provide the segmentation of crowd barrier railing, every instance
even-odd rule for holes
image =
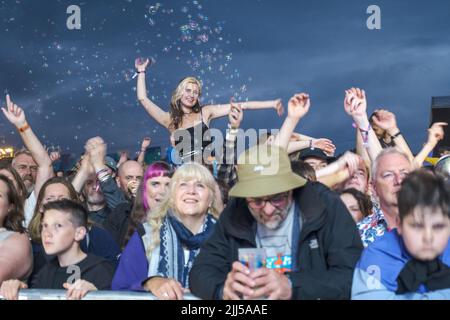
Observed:
[[[82,300],[158,300],[158,298],[152,294],[147,292],[118,291],[108,291],[94,291],[88,292]],[[21,289],[18,296],[19,300],[66,300],[66,294],[67,290],[43,289]],[[200,299],[191,294],[187,293],[184,296],[184,300],[200,300]],[[0,294],[0,300],[4,300],[2,296]]]

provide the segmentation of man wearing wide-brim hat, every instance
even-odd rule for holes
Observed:
[[[322,184],[308,181],[293,173],[287,153],[281,147],[264,145],[250,148],[239,157],[237,170],[238,182],[230,191],[231,200],[219,219],[214,234],[205,243],[195,261],[190,274],[190,287],[193,295],[205,299],[349,299],[353,270],[363,248],[356,226],[346,208],[337,195]],[[261,250],[250,258],[238,255],[241,248],[264,248],[265,256],[259,263],[264,266],[252,269],[254,256],[260,257]],[[238,261],[245,258],[246,265]]]

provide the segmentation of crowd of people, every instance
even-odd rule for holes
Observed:
[[[6,96],[6,105],[2,110],[5,117],[19,132],[25,146],[13,158],[0,160],[0,295],[7,299],[17,299],[21,289],[66,289],[67,299],[80,299],[93,290],[109,290],[149,292],[159,299],[182,299],[187,292],[202,299],[300,299],[450,299],[450,172],[423,165],[426,158],[444,136],[445,122],[434,123],[428,130],[428,139],[416,156],[412,153],[398,126],[396,116],[390,110],[376,109],[369,118],[365,91],[358,88],[346,89],[343,107],[355,126],[355,148],[336,157],[336,147],[330,139],[310,137],[293,131],[312,106],[307,93],[294,93],[287,105],[287,116],[276,134],[266,132],[241,150],[244,133],[240,128],[245,110],[272,108],[281,116],[284,110],[280,99],[240,103],[233,101],[220,105],[200,105],[201,83],[194,77],[184,78],[173,92],[169,111],[165,111],[148,98],[145,77],[148,61],[137,60],[137,98],[151,117],[168,130],[172,148],[167,160],[144,164],[144,155],[151,139],[143,139],[141,151],[136,159],[128,159],[124,154],[118,162],[107,155],[107,143],[100,137],[94,137],[85,142],[85,151],[74,168],[66,173],[54,173],[53,166],[59,154],[48,153],[28,123],[23,109]],[[227,116],[229,122],[225,138],[220,141],[212,132],[210,120]],[[449,162],[449,148],[443,147],[439,163]]]

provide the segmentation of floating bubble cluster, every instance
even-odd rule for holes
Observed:
[[[227,21],[214,15],[212,8],[213,2],[187,0],[178,2],[177,8],[172,1],[163,2],[149,1],[144,5],[139,1],[125,0],[119,5],[115,3],[92,14],[97,20],[83,21],[81,30],[69,31],[50,12],[38,12],[39,21],[28,22],[22,14],[24,1],[8,2],[8,10],[0,11],[0,22],[4,39],[13,39],[18,34],[29,32],[27,40],[17,39],[14,54],[2,63],[18,72],[5,72],[5,83],[20,84],[19,89],[13,88],[12,96],[24,109],[29,120],[45,140],[46,145],[56,144],[64,146],[61,150],[71,150],[64,145],[73,143],[79,151],[88,138],[98,135],[102,136],[118,132],[124,127],[130,128],[145,127],[148,135],[161,133],[161,127],[147,128],[153,124],[148,118],[136,120],[135,115],[139,107],[136,97],[136,85],[134,59],[139,56],[150,59],[152,65],[160,61],[169,62],[170,70],[158,70],[152,66],[146,78],[150,98],[166,110],[174,87],[173,78],[161,77],[158,73],[172,72],[179,79],[190,74],[199,78],[203,84],[202,104],[225,103],[232,95],[238,100],[246,100],[251,78],[243,77],[234,65],[236,57],[233,48],[242,44],[242,35],[232,35],[227,32]],[[9,127],[7,123],[2,128],[0,136],[10,136]],[[163,139],[154,138],[155,144],[167,142]],[[82,14],[86,12],[86,5],[81,4]],[[58,137],[57,130],[68,130]],[[66,143],[51,140],[66,138]],[[6,1],[0,0],[1,6],[6,6]],[[136,133],[137,140],[141,133]]]
[[[187,1],[179,9],[169,8],[170,4],[164,4],[158,3],[149,5],[148,10],[149,14],[144,15],[153,27],[164,32],[160,38],[164,39],[162,43],[153,45],[152,49],[156,50],[166,59],[173,59],[178,63],[186,64],[202,82],[204,86],[203,98],[210,97],[210,101],[203,101],[203,103],[214,103],[216,98],[227,100],[229,96],[237,94],[237,99],[242,100],[248,99],[245,95],[250,81],[241,78],[238,70],[231,68],[233,57],[229,44],[233,43],[237,44],[242,43],[242,38],[232,39],[231,35],[226,34],[226,21],[217,21],[206,14],[208,7],[206,1],[204,7],[200,1]],[[223,96],[210,93],[210,89],[224,93]],[[219,87],[213,82],[220,82]]]

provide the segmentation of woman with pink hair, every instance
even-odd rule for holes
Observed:
[[[104,228],[110,232],[121,248],[124,247],[135,230],[137,225],[145,221],[147,217],[147,213],[150,209],[154,209],[161,203],[165,196],[173,174],[173,170],[170,165],[162,161],[156,161],[147,167],[143,179],[138,188],[136,196],[133,203],[126,202],[117,206],[104,223]]]

